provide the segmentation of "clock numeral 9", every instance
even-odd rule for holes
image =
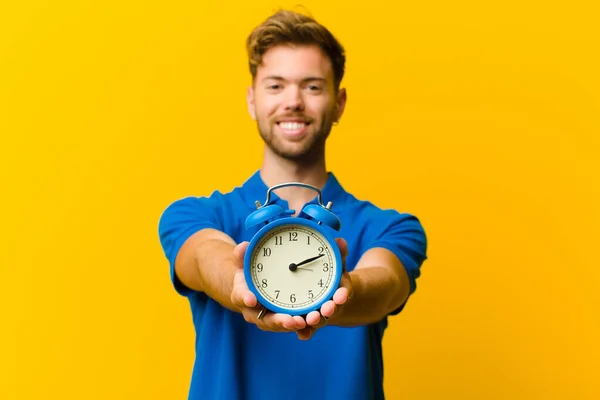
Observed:
[[[258,272],[262,272],[263,270],[263,265],[262,263],[258,263],[256,266]]]

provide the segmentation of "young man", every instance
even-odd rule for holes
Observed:
[[[345,57],[343,48],[325,27],[308,17],[291,12],[281,11],[271,16],[251,33],[247,41],[252,84],[247,93],[248,108],[265,144],[263,165],[242,185],[225,194],[216,191],[207,197],[188,197],[175,201],[164,212],[159,223],[159,236],[171,269],[171,278],[177,291],[189,299],[196,331],[196,357],[188,399],[263,399],[383,399],[383,368],[381,342],[388,316],[400,312],[412,292],[426,256],[426,235],[417,217],[392,210],[383,210],[346,192],[333,174],[325,168],[325,143],[332,127],[343,115],[347,92],[339,86],[344,73]],[[333,201],[332,211],[343,221],[337,243],[344,256],[346,271],[333,299],[305,317],[268,313],[259,319],[260,306],[243,279],[243,259],[245,250],[256,229],[245,230],[245,218],[255,210],[255,200],[263,199],[270,186],[291,181],[308,183],[321,189],[324,201]],[[275,203],[298,212],[305,204],[316,202],[315,192],[301,187],[286,187],[272,193]]]

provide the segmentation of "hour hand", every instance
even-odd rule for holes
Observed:
[[[302,261],[298,263],[291,263],[289,266],[290,271],[294,271],[300,266],[306,264],[315,260],[325,255],[326,254],[320,254],[320,255],[309,258]]]

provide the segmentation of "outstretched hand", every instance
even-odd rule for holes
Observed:
[[[298,331],[307,327],[306,321],[302,317],[279,313],[266,313],[261,319],[257,319],[262,307],[258,302],[255,295],[248,288],[244,275],[243,265],[245,252],[248,246],[249,242],[242,242],[235,247],[233,256],[236,268],[231,296],[231,301],[239,310],[243,314],[244,318],[247,322],[255,324],[258,328],[265,331],[284,332]]]
[[[245,252],[250,242],[243,242],[234,247],[234,260],[236,268],[231,296],[231,301],[243,315],[246,321],[255,324],[260,330],[278,332],[290,332],[295,331],[301,340],[309,340],[316,331],[327,324],[327,320],[338,313],[342,305],[352,298],[353,292],[351,279],[345,267],[345,263],[348,250],[346,241],[341,238],[336,238],[336,242],[339,247],[342,257],[342,274],[339,288],[335,292],[333,298],[322,305],[320,310],[310,312],[305,319],[300,316],[293,316],[281,313],[272,313],[268,312],[259,320],[258,316],[263,307],[258,303],[255,295],[249,289],[245,280],[243,264]]]

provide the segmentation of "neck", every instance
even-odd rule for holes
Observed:
[[[314,158],[307,162],[285,159],[278,156],[265,146],[263,162],[260,172],[260,176],[268,187],[287,182],[299,182],[308,184],[322,189],[327,181],[328,177],[324,155]],[[277,195],[290,203],[291,208],[297,208],[314,198],[318,194],[313,190],[295,186],[281,188],[277,190]]]

